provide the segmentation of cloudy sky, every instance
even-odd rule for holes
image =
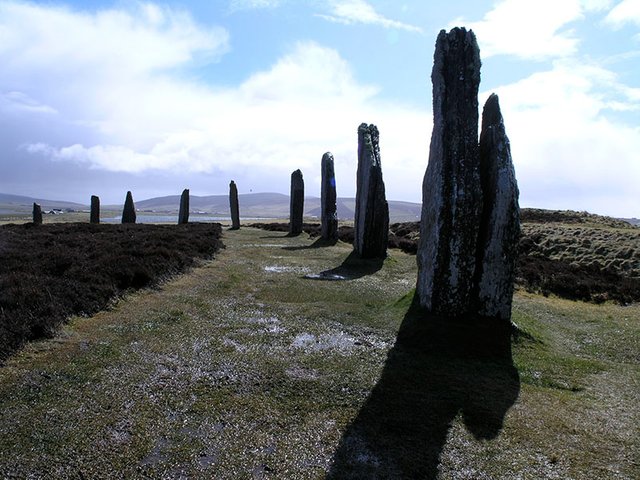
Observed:
[[[492,92],[499,93],[521,193],[521,206],[582,210],[611,215],[640,217],[640,0],[262,0],[168,0],[161,2],[86,0],[0,1],[0,192],[88,203],[90,194],[99,194],[103,203],[120,203],[129,189],[136,199],[179,193],[186,187],[195,195],[227,193],[229,181],[234,178],[241,192],[288,192],[290,172],[302,168],[308,195],[319,195],[320,159],[327,150],[335,155],[338,195],[354,197],[358,124],[365,122],[378,124],[384,178],[389,199],[419,202],[432,125],[430,73],[437,31],[463,25],[476,31],[482,58],[481,103]]]

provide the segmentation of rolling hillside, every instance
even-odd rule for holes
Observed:
[[[276,193],[239,194],[239,200],[241,216],[246,217],[285,218],[289,217],[289,196]],[[190,211],[195,212],[202,212],[215,215],[229,215],[228,195],[196,196],[190,195]],[[137,210],[167,213],[176,213],[179,208],[180,195],[161,197],[136,202]],[[393,221],[414,221],[419,218],[421,205],[415,203],[389,200],[390,215]],[[350,220],[354,218],[355,198],[338,198],[337,203],[338,217],[342,220]],[[306,197],[304,213],[308,217],[320,217],[321,210],[320,197]]]
[[[57,200],[36,199],[31,197],[7,194],[0,193],[0,214],[31,213],[34,202],[40,204],[43,209],[46,210],[55,208],[66,209],[80,210],[89,208],[87,206],[72,202]]]

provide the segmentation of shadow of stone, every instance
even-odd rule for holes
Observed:
[[[477,439],[495,439],[502,429],[505,415],[517,399],[520,388],[519,376],[511,358],[511,327],[485,318],[448,319],[425,314],[414,303],[406,314],[395,345],[389,354],[381,377],[355,419],[347,428],[334,455],[327,479],[433,479],[437,478],[440,459],[453,420],[459,415],[470,433]]]
[[[284,235],[271,235],[261,236],[258,238],[263,239],[283,239],[288,237],[288,234]]]
[[[318,238],[311,245],[303,246],[289,246],[281,247],[285,250],[292,251],[296,251],[312,249],[334,246],[337,244],[337,239],[333,240],[329,240]]]
[[[368,259],[360,259],[353,250],[340,266],[329,270],[323,271],[318,274],[309,274],[304,276],[305,279],[330,281],[335,280],[351,280],[374,274],[382,268],[384,262],[384,258]]]

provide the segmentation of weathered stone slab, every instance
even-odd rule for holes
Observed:
[[[321,162],[321,238],[325,240],[334,241],[338,239],[338,230],[336,185],[333,155],[329,151],[323,155]]]
[[[178,224],[187,224],[189,219],[189,189],[184,189],[181,195],[180,203],[178,220]]]
[[[304,182],[302,173],[299,169],[292,172],[291,177],[290,213],[289,235],[298,235],[302,232],[303,224],[304,202]]]
[[[421,238],[417,258],[419,270],[416,292],[422,306],[436,313],[448,315],[459,315],[468,311],[472,300],[472,288],[475,269],[477,242],[482,202],[480,187],[478,141],[478,103],[477,96],[480,78],[480,61],[479,50],[474,33],[461,28],[454,28],[448,33],[441,31],[437,39],[432,73],[434,125],[431,140],[429,160],[423,183],[423,201],[421,225]]]
[[[364,123],[359,126],[358,133],[358,157],[356,203],[354,226],[354,251],[361,258],[385,258],[388,238],[389,214],[381,168],[379,144],[379,133],[376,126]]]
[[[33,203],[32,216],[33,224],[36,225],[41,225],[43,222],[42,212],[41,207],[38,203]]]
[[[136,223],[136,214],[135,207],[132,196],[131,191],[128,191],[127,193],[125,202],[123,210],[121,223],[125,224],[126,223]]]
[[[230,183],[230,191],[229,195],[230,203],[230,208],[232,224],[231,229],[236,230],[240,228],[239,205],[238,196],[238,192],[237,187],[233,179]]]
[[[520,235],[520,224],[518,199],[519,193],[510,151],[510,143],[506,133],[497,95],[492,94],[485,104],[482,119],[482,127],[479,146],[480,152],[480,170],[483,194],[483,212],[478,243],[477,284],[477,313],[510,321],[518,242]]]
[[[90,223],[95,224],[100,224],[100,201],[98,196],[93,195],[91,196],[90,213]]]

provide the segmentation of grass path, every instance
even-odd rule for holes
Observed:
[[[352,454],[352,468],[332,473],[334,479],[369,471],[365,478],[407,478],[407,465],[421,465],[429,447],[429,431],[407,429],[389,436],[401,443],[392,447],[403,454],[388,459],[350,427],[363,413],[384,387],[383,377],[395,375],[393,342],[409,306],[407,296],[415,282],[415,258],[393,250],[383,264],[350,265],[352,280],[335,282],[307,280],[302,276],[338,267],[351,253],[349,244],[314,249],[309,237],[288,238],[280,234],[245,228],[224,234],[225,249],[214,259],[156,289],[136,293],[92,318],[73,319],[58,338],[29,345],[0,370],[0,478],[184,478],[245,479],[262,478],[310,479],[326,477],[337,449]],[[514,345],[514,363],[519,375],[519,395],[508,404],[503,428],[489,439],[473,430],[464,410],[452,412],[446,423],[437,423],[444,437],[437,453],[439,478],[638,478],[638,433],[640,307],[595,306],[519,294],[513,318],[530,337]],[[389,404],[382,404],[390,418],[401,417],[408,404],[403,393],[435,395],[409,375]],[[463,362],[441,366],[469,376],[478,371],[478,365]],[[446,388],[451,378],[434,374]]]

